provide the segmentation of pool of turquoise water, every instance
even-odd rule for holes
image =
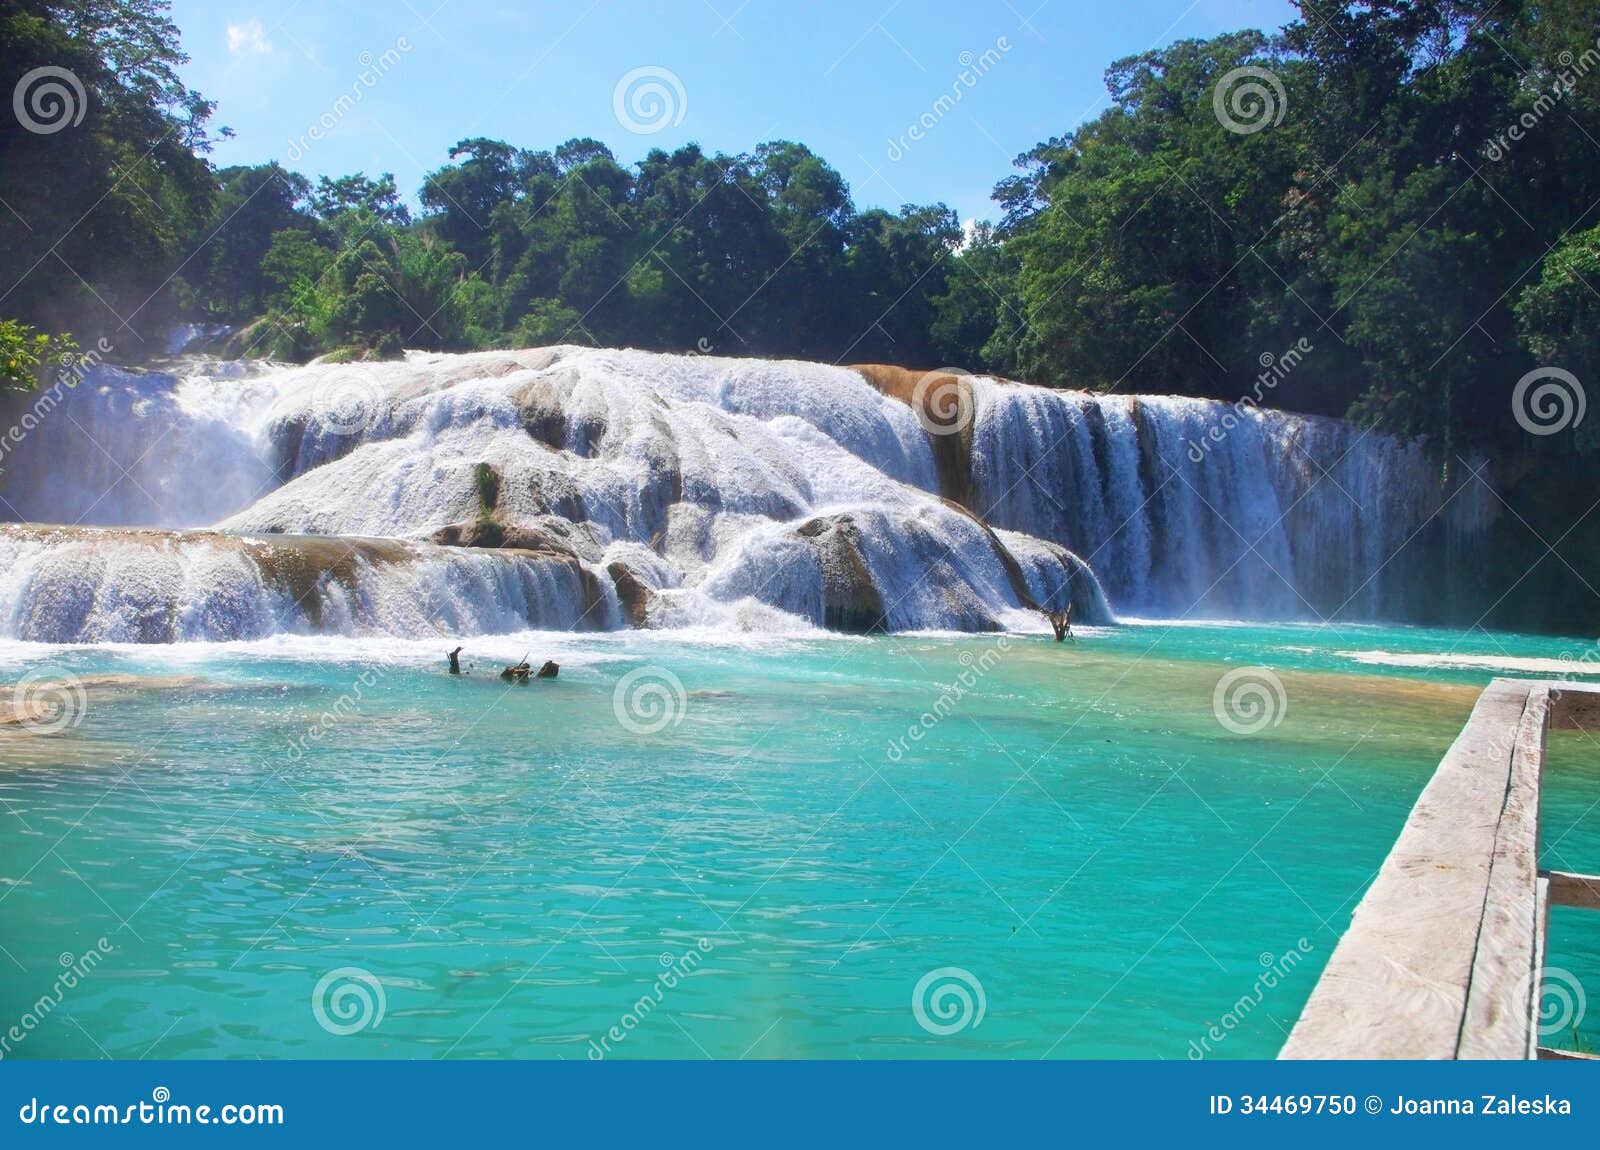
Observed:
[[[469,676],[450,678],[434,645],[317,641],[149,649],[7,648],[17,673],[79,677],[77,724],[52,735],[0,735],[0,1029],[32,1016],[6,1057],[1268,1057],[1275,1053],[1420,789],[1491,675],[1598,670],[1577,640],[1394,628],[1141,625],[1085,630],[1075,646],[1032,636],[717,639],[663,635],[511,637],[468,642]],[[1600,870],[1600,746],[1570,734],[1553,745],[1544,826],[1547,864]],[[1270,667],[1269,721],[1252,733],[1219,722],[1213,693],[1226,673]],[[1600,922],[1557,915],[1550,960],[1600,988]],[[489,671],[527,650],[564,664],[557,680],[509,687]],[[917,996],[926,975],[951,968],[972,1007],[940,1025],[959,997]],[[368,1001],[346,1026],[328,976],[353,979]],[[106,939],[95,969],[62,991],[57,977]]]

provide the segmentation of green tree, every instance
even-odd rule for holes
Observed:
[[[394,176],[384,172],[376,181],[358,173],[334,179],[320,177],[315,191],[309,197],[312,208],[322,219],[329,219],[341,213],[353,211],[365,213],[386,224],[403,227],[411,222],[410,210],[400,199]]]
[[[6,388],[30,390],[37,387],[47,373],[63,364],[70,364],[78,347],[69,337],[39,332],[25,324],[9,319],[0,319],[0,388]]]
[[[310,193],[309,180],[272,162],[262,166],[225,168],[215,174],[218,186],[193,265],[195,286],[208,309],[222,318],[232,320],[249,319],[263,310],[273,285],[264,261],[278,234],[287,231],[303,232],[315,223],[300,206]]]
[[[178,33],[160,0],[0,0],[0,89],[21,101],[32,123],[0,132],[0,194],[10,209],[0,213],[0,249],[7,253],[0,275],[0,295],[22,320],[51,329],[110,335],[124,355],[158,349],[163,340],[152,335],[182,304],[193,234],[208,216],[215,183],[203,157],[212,105],[184,84],[177,71],[187,59],[179,49]],[[43,68],[58,70],[21,89],[22,77]]]
[[[1562,369],[1576,376],[1587,395],[1600,395],[1600,294],[1600,226],[1569,236],[1543,259],[1538,278],[1523,289],[1515,310],[1523,343],[1537,365]],[[1591,453],[1600,447],[1600,422],[1591,417],[1579,424],[1572,442]]]

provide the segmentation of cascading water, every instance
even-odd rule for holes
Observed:
[[[260,638],[282,633],[390,634],[402,635],[502,633],[531,627],[557,630],[602,629],[621,624],[615,593],[608,583],[557,557],[497,554],[398,541],[277,536],[254,538],[203,532],[0,526],[0,618],[6,619],[6,635],[24,640],[137,643]]]
[[[1409,597],[1427,577],[1428,554],[1407,544],[1434,517],[1444,530],[1469,537],[1489,528],[1494,500],[1482,482],[1446,485],[1426,449],[1329,419],[1172,396],[1107,397],[996,383],[976,383],[979,399],[973,450],[973,510],[991,523],[1052,539],[1078,553],[1096,569],[1115,608],[1127,614],[1272,619],[1404,620]]]
[[[34,405],[28,431],[6,437],[0,475],[0,513],[13,520],[121,527],[215,528],[218,533],[8,530],[0,539],[0,635],[56,641],[223,639],[309,629],[417,635],[602,625],[974,630],[1037,624],[1037,610],[1073,602],[1082,621],[1107,621],[1111,611],[1164,615],[1373,618],[1396,609],[1410,563],[1392,559],[1401,542],[1447,502],[1424,452],[1329,421],[1170,397],[1094,396],[965,377],[973,414],[957,465],[970,474],[952,487],[950,451],[915,406],[869,373],[814,364],[563,348],[458,355],[410,354],[404,362],[296,367],[190,362],[169,373],[98,369],[76,387],[24,399],[0,420],[13,425]],[[1474,527],[1462,499],[1451,521]]]
[[[101,364],[80,381],[59,382],[37,395],[8,396],[9,409],[0,409],[0,423],[10,427],[0,442],[0,511],[9,520],[125,526],[193,527],[207,524],[244,506],[275,484],[273,472],[259,448],[257,423],[278,386],[293,384],[293,373],[276,366],[210,362],[179,374],[133,371]]]

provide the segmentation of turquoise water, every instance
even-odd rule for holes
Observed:
[[[1492,674],[1590,670],[1581,641],[1368,627],[1146,626],[1084,631],[1077,646],[1021,636],[710,640],[648,635],[499,637],[467,646],[476,674],[453,680],[434,646],[323,640],[149,649],[6,648],[7,665],[84,679],[78,725],[49,736],[0,736],[0,1022],[18,1019],[103,937],[107,952],[5,1056],[72,1057],[1264,1057],[1274,1055],[1415,797]],[[1600,748],[1581,733],[1554,742],[1544,822],[1547,863],[1600,870]],[[1219,678],[1261,663],[1283,686],[1261,731],[1229,731],[1212,709]],[[1600,916],[1557,915],[1550,958],[1600,988]],[[953,1033],[937,1033],[952,996],[912,1009],[919,979],[951,967],[973,1006]],[[510,688],[484,670],[528,651],[563,662],[560,679]],[[360,995],[335,999],[320,980],[351,967],[373,1008],[343,1024]],[[164,677],[97,682],[105,674]]]

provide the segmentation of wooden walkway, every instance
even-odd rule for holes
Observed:
[[[1600,731],[1600,686],[1497,678],[1483,691],[1468,722],[1422,793],[1376,879],[1358,906],[1281,1054],[1288,1059],[1406,1059],[1582,1057],[1539,1046],[1538,1012],[1549,905],[1600,908],[1600,878],[1538,869],[1541,780],[1547,732],[1554,726]]]

